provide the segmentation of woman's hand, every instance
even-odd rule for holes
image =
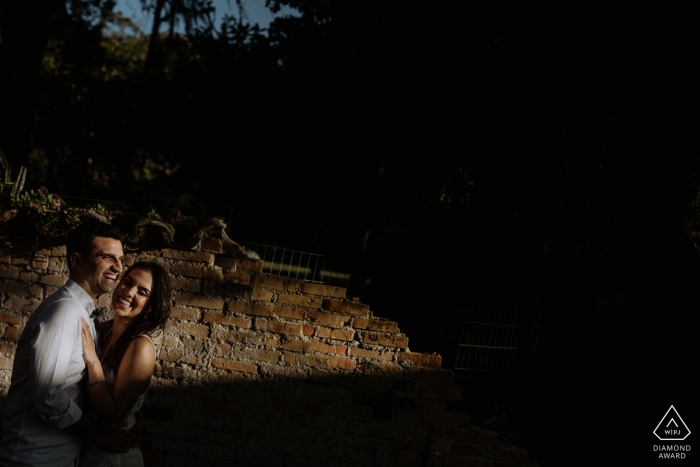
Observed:
[[[82,322],[81,333],[83,356],[86,365],[99,364],[99,359],[96,353],[94,340],[93,339],[91,329],[89,325],[85,319],[81,317]]]

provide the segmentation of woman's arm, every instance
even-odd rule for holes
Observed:
[[[117,372],[115,384],[112,393],[106,385],[100,361],[96,356],[89,327],[84,321],[82,336],[84,357],[88,371],[90,387],[91,403],[98,416],[106,422],[111,423],[118,423],[123,420],[137,401],[139,396],[146,391],[153,373],[155,365],[155,349],[151,341],[145,337],[138,337],[129,344],[120,364]]]

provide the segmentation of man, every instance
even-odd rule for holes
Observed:
[[[4,436],[0,444],[0,465],[68,467],[77,465],[82,437],[87,435],[106,449],[121,450],[131,447],[134,443],[128,432],[119,430],[106,434],[100,432],[92,421],[83,411],[83,379],[86,374],[80,335],[81,316],[90,323],[95,341],[99,342],[94,323],[95,302],[98,295],[112,292],[122,269],[123,252],[120,234],[108,225],[100,223],[85,223],[76,228],[70,235],[67,244],[67,252],[70,278],[65,285],[45,300],[29,318],[18,343],[8,395],[7,413],[3,424]]]

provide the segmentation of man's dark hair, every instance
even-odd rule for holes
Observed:
[[[97,221],[89,221],[83,223],[77,227],[69,234],[66,245],[67,251],[68,265],[69,269],[71,268],[70,261],[70,257],[72,253],[76,252],[84,256],[89,255],[93,242],[96,237],[102,237],[115,239],[123,242],[123,236],[122,232],[108,224]]]

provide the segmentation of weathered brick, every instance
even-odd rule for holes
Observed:
[[[223,313],[217,312],[211,312],[207,311],[206,313],[205,311],[202,320],[205,323],[212,323],[219,324],[223,321],[224,317],[225,317]]]
[[[296,353],[284,353],[284,360],[285,362],[293,365],[298,364],[309,366],[313,368],[329,369],[330,367],[329,361],[327,359],[315,357]]]
[[[358,316],[367,317],[369,316],[369,306],[360,303],[352,302],[348,302],[329,299],[325,299],[323,302],[323,309],[339,313],[344,313]]]
[[[447,402],[440,400],[428,398],[420,398],[420,397],[416,399],[416,406],[419,408],[432,410],[437,411],[446,411]]]
[[[172,273],[190,277],[212,280],[223,280],[223,274],[220,268],[212,268],[189,263],[175,262],[172,267]]]
[[[23,256],[19,257],[17,256],[13,256],[11,260],[11,264],[14,265],[28,265],[30,261],[29,258]]]
[[[225,316],[221,322],[221,324],[229,326],[234,326],[240,328],[251,328],[251,320],[247,318],[243,318],[231,316]]]
[[[47,268],[48,264],[48,258],[37,258],[31,261],[31,267],[36,270],[44,270]]]
[[[203,308],[221,310],[224,306],[224,299],[220,297],[207,297],[182,293],[176,293],[175,302],[180,305]]]
[[[444,425],[456,427],[463,427],[469,425],[469,415],[461,413],[441,412],[426,412],[424,415],[424,422],[430,425]]]
[[[502,446],[498,446],[484,453],[484,458],[492,459],[500,461],[516,463],[526,463],[529,459],[529,454],[527,450],[512,448],[507,448]]]
[[[203,349],[204,347],[204,342],[200,340],[190,339],[185,339],[183,343],[185,347],[189,349],[198,351]]]
[[[269,288],[281,291],[289,291],[290,281],[287,279],[269,275],[265,274],[262,274],[255,277],[253,284],[257,287]]]
[[[263,319],[256,319],[256,328],[264,331],[295,336],[301,337],[303,334],[301,325],[294,323],[278,321],[274,321]]]
[[[394,333],[398,332],[398,324],[395,322],[383,320],[379,320],[370,318],[362,317],[356,317],[353,321],[352,326],[357,329],[365,329],[374,331]]]
[[[58,273],[62,273],[67,271],[67,266],[65,258],[55,258],[53,257],[48,259],[47,270],[51,272]]]
[[[9,294],[27,298],[34,298],[41,299],[43,296],[43,291],[42,287],[35,285],[30,285],[23,283],[11,281],[7,281],[5,291]]]
[[[204,250],[219,252],[223,251],[223,243],[221,239],[213,237],[206,237],[201,241],[200,248]]]
[[[0,357],[0,369],[7,370],[13,369],[12,368],[13,362],[13,359],[4,357]]]
[[[189,309],[178,307],[172,307],[170,317],[176,319],[192,321],[198,321],[200,317],[201,313],[199,310]]]
[[[270,363],[274,363],[278,362],[282,354],[281,352],[264,350],[260,349],[249,349],[241,353],[242,357],[252,360],[261,361]]]
[[[170,347],[175,347],[179,344],[180,340],[177,336],[169,335],[165,335],[163,338],[163,345]]]
[[[314,327],[310,325],[306,324],[302,324],[302,332],[304,336],[312,336],[315,331]]]
[[[264,336],[257,332],[241,329],[232,329],[228,334],[227,338],[231,341],[237,343],[241,343],[250,345],[255,346],[263,344],[265,339]]]
[[[235,283],[243,285],[250,285],[250,275],[246,273],[240,272],[229,272],[223,274],[223,279],[226,281]]]
[[[178,351],[172,350],[174,351],[170,351],[163,349],[162,348],[159,355],[159,359],[163,361],[174,362],[179,360],[181,355],[182,354]]]
[[[494,431],[484,430],[478,431],[468,428],[456,428],[453,435],[454,439],[474,444],[487,445],[493,446],[496,445],[498,437],[498,433]]]
[[[219,343],[215,344],[215,347],[218,351],[220,355],[227,355],[231,349],[231,345],[230,344],[222,343]]]
[[[288,293],[279,293],[277,300],[278,303],[311,308],[320,308],[322,304],[322,298],[303,296],[305,295],[299,295]]]
[[[331,345],[321,342],[314,340],[310,340],[304,343],[304,351],[314,351],[326,353],[338,354],[345,355],[347,351],[347,345]]]
[[[282,349],[301,352],[305,350],[305,342],[300,340],[292,340],[278,346]]]
[[[476,459],[472,459],[465,457],[451,457],[449,467],[495,467],[494,462],[490,460]]]
[[[209,329],[207,326],[195,324],[186,324],[181,327],[185,334],[186,334],[198,337],[202,337],[204,338],[208,337],[209,333]]]
[[[258,273],[262,271],[263,261],[261,260],[256,260],[248,258],[238,258],[236,261],[236,270],[248,271],[251,272]]]
[[[252,291],[250,286],[239,284],[232,282],[219,280],[217,281],[205,281],[203,287],[203,293],[209,295],[231,297],[241,300],[249,300]]]
[[[274,317],[275,306],[271,304],[261,303],[244,304],[243,302],[235,302],[233,301],[228,303],[228,310],[232,312],[236,312],[254,316],[270,317]]]
[[[16,348],[16,343],[12,342],[4,342],[0,341],[0,353],[8,355],[12,354]]]
[[[32,271],[20,271],[18,278],[19,280],[34,283],[38,282],[40,278],[40,275]]]
[[[346,289],[344,288],[320,284],[309,282],[303,282],[301,285],[301,292],[306,294],[317,295],[326,297],[341,298],[345,298],[346,294]]]
[[[330,368],[337,369],[341,369],[348,370],[352,371],[356,369],[356,360],[348,358],[339,357],[333,356],[329,356],[327,359],[329,363]]]
[[[69,277],[62,275],[51,274],[47,274],[40,277],[39,281],[40,283],[54,286],[59,287],[63,286],[67,281]]]
[[[351,341],[354,339],[355,331],[351,331],[342,329],[336,329],[328,328],[323,326],[319,326],[317,336],[320,338],[336,339],[337,340]]]
[[[35,310],[41,302],[40,300],[32,298],[28,298],[15,296],[10,296],[4,303],[5,308],[19,311],[30,312]]]
[[[20,314],[3,311],[1,312],[0,313],[0,322],[11,324],[22,324],[22,315]]]
[[[408,345],[408,339],[406,336],[398,335],[394,335],[386,336],[382,334],[367,332],[365,332],[363,338],[362,342],[371,344],[376,345],[380,345],[389,347],[402,348],[406,348]]]
[[[254,287],[252,294],[252,299],[261,301],[270,302],[275,294],[272,291],[255,288]]]
[[[377,351],[365,349],[362,349],[358,347],[352,347],[350,350],[350,355],[354,357],[369,358],[388,361],[392,360],[394,354],[390,352],[381,353]]]
[[[410,352],[403,352],[398,354],[398,361],[401,362],[405,361],[409,361],[415,365],[420,366],[435,368],[440,368],[441,364],[442,357],[438,355],[430,355],[418,353]]]
[[[172,259],[193,262],[204,263],[210,266],[214,266],[215,255],[211,253],[199,251],[187,251],[168,249],[163,249],[161,252],[162,257]]]
[[[65,257],[67,253],[66,246],[62,245],[60,246],[52,247],[51,251],[51,255],[54,256],[58,256]]]
[[[274,311],[277,316],[282,318],[299,320],[303,320],[304,316],[304,310],[297,308],[293,308],[282,305],[278,305],[280,306],[275,307]]]
[[[5,330],[3,337],[6,339],[14,341],[20,340],[19,339],[23,330],[23,328],[21,327],[7,327]]]
[[[307,316],[308,320],[312,323],[316,323],[328,325],[339,326],[344,326],[348,324],[352,317],[346,315],[336,314],[319,311],[308,311]]]
[[[251,363],[242,362],[234,360],[223,358],[211,358],[211,365],[216,368],[224,369],[234,371],[257,374],[258,370],[257,366]]]
[[[189,292],[199,292],[201,289],[201,280],[170,274],[171,285],[174,290],[181,290]]]

